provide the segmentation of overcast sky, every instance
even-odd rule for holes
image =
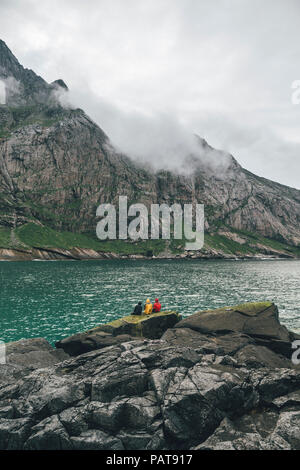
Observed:
[[[71,90],[71,99],[95,119],[120,149],[143,158],[162,158],[164,152],[171,158],[170,149],[180,145],[189,133],[197,133],[214,146],[231,152],[244,167],[258,174],[292,186],[300,188],[300,105],[291,104],[292,83],[300,78],[300,0],[41,0],[0,0],[0,35],[25,67],[31,68],[49,82],[62,77]]]

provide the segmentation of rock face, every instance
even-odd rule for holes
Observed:
[[[67,93],[67,87],[61,79],[49,84],[30,70],[24,69],[5,44],[0,40],[0,79],[5,81],[8,91],[6,105],[0,105],[0,193],[1,205],[0,224],[10,228],[12,232],[11,241],[4,248],[21,248],[29,250],[44,248],[37,241],[19,240],[14,230],[29,223],[37,224],[60,231],[95,233],[96,221],[96,209],[100,203],[108,202],[117,205],[120,194],[128,196],[128,204],[138,201],[149,208],[152,203],[167,204],[204,203],[206,212],[206,230],[213,238],[207,238],[205,250],[194,256],[201,257],[250,256],[259,253],[263,256],[280,256],[293,257],[300,253],[297,247],[300,243],[300,191],[260,178],[243,169],[231,155],[214,149],[203,139],[197,138],[197,155],[192,156],[186,164],[190,171],[190,176],[177,174],[163,170],[155,172],[142,167],[126,156],[116,151],[106,134],[80,109],[65,109],[60,103],[57,92]],[[253,234],[274,239],[270,242],[253,237]],[[278,241],[288,245],[283,248]],[[58,248],[54,245],[45,248]]]
[[[159,339],[167,329],[171,328],[182,319],[176,312],[169,311],[165,312],[156,313],[149,315],[143,315],[139,316],[133,315],[121,318],[105,325],[101,325],[86,332],[77,334],[57,342],[55,347],[60,348],[72,356],[81,354],[86,352],[121,343],[140,337],[154,339]]]
[[[256,345],[255,331],[251,330],[252,336],[231,329],[212,329],[210,321],[208,334],[186,326],[188,318],[166,332],[162,340],[136,339],[89,352],[45,368],[27,371],[18,377],[2,373],[0,383],[0,449],[108,449],[112,450],[133,449],[169,450],[177,449],[300,449],[299,433],[300,417],[300,372],[287,357],[278,354],[265,346]],[[276,317],[276,310],[273,305],[263,307],[255,305],[231,308],[232,312],[240,310],[248,314],[248,318],[257,316],[257,326],[260,338],[259,317],[264,323],[267,309],[274,311],[270,318]],[[223,317],[226,324],[228,310],[224,309]],[[218,324],[222,321],[219,309],[215,314],[219,317]],[[0,365],[0,370],[13,365]],[[195,325],[192,315],[190,326]]]
[[[36,369],[53,365],[60,361],[63,361],[69,358],[68,354],[60,350],[54,349],[44,338],[35,338],[28,340],[22,340],[6,344],[6,355],[8,364],[20,365],[22,368]]]
[[[215,341],[221,343],[228,334],[237,333],[242,342],[245,336],[255,339],[256,344],[265,346],[277,353],[290,357],[292,353],[291,346],[291,341],[297,337],[280,324],[277,307],[272,302],[260,302],[243,304],[232,307],[227,307],[210,311],[199,312],[186,318],[176,325],[177,329],[186,328],[209,336],[213,334]],[[169,335],[173,333],[168,332]]]
[[[53,88],[52,86],[47,84],[47,82],[35,74],[32,70],[26,69],[20,64],[4,42],[5,41],[0,40],[0,78],[4,80],[6,91],[6,104],[10,106],[24,106],[47,102],[50,98]],[[57,83],[61,86],[58,80],[54,85]]]
[[[6,364],[0,366],[0,382],[21,377],[33,370],[46,367],[52,366],[69,358],[69,355],[62,350],[54,349],[44,338],[34,338],[32,339],[24,340],[8,343],[5,346]]]

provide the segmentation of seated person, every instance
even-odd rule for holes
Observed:
[[[141,315],[142,313],[142,302],[138,302],[138,303],[135,307],[133,312],[132,315]]]
[[[161,304],[159,303],[159,299],[157,298],[156,297],[155,302],[153,306],[153,313],[157,312],[155,313],[157,313],[161,311]]]
[[[146,303],[144,307],[144,314],[148,315],[152,313],[152,304],[148,298],[146,301]]]

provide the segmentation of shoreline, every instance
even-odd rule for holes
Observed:
[[[57,248],[34,248],[30,251],[15,249],[0,248],[0,261],[16,262],[25,261],[73,261],[118,260],[169,260],[233,260],[231,261],[246,260],[258,261],[267,260],[299,260],[300,257],[284,254],[286,253],[272,254],[267,254],[259,253],[256,255],[232,255],[220,252],[216,253],[187,253],[175,254],[169,253],[156,256],[149,256],[138,254],[120,254],[112,252],[99,252],[90,249],[74,248],[68,250]]]

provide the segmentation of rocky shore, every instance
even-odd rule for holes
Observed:
[[[0,449],[107,449],[111,450],[132,449],[170,450],[175,449],[268,449],[300,449],[300,369],[291,362],[292,351],[291,342],[300,338],[280,324],[277,307],[271,302],[243,304],[211,311],[200,312],[183,319],[175,312],[164,312],[148,317],[127,317],[59,341],[54,348],[43,339],[31,339],[6,344],[6,364],[0,364]]]
[[[62,249],[58,248],[36,248],[28,249],[0,248],[0,261],[29,261],[38,260],[42,261],[65,260],[96,260],[119,259],[141,259],[145,260],[154,259],[218,259],[228,259],[232,260],[245,259],[251,260],[272,259],[300,259],[295,253],[289,253],[283,250],[273,250],[265,248],[265,250],[254,254],[240,253],[242,254],[230,254],[226,253],[221,250],[212,250],[196,252],[184,252],[179,254],[175,254],[170,252],[163,253],[157,256],[137,254],[121,254],[113,252],[106,252],[83,248]]]

